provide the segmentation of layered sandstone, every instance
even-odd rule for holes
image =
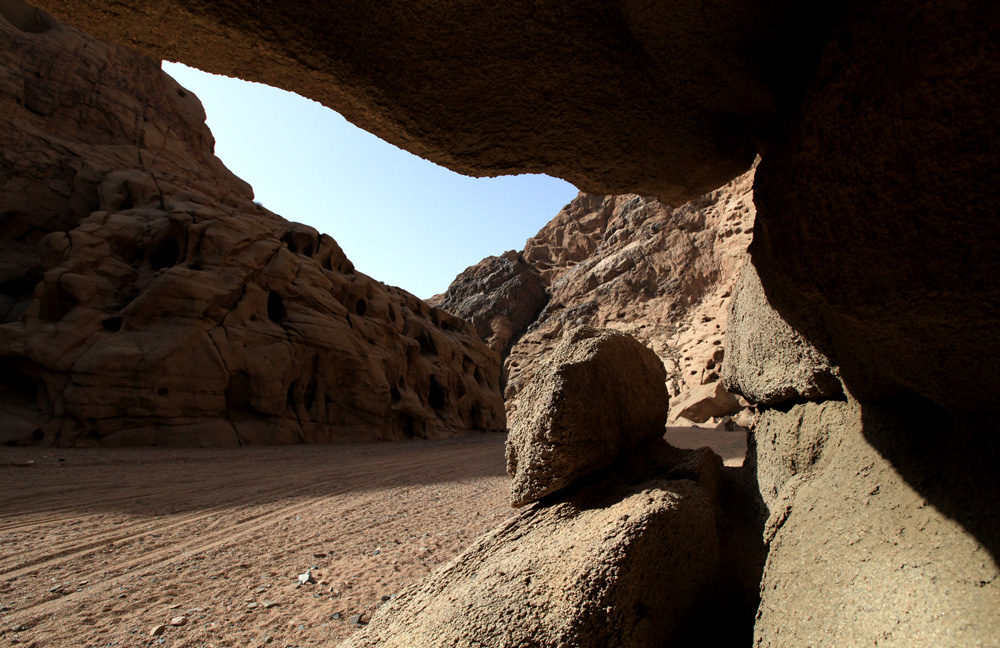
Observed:
[[[334,240],[306,226],[290,223],[254,203],[252,191],[216,158],[200,102],[160,70],[157,62],[85,35],[21,4],[6,2],[0,26],[3,36],[1,102],[0,275],[0,442],[112,445],[233,445],[436,437],[505,428],[497,355],[482,344],[470,324],[357,272]]]

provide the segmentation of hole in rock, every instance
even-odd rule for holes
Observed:
[[[157,395],[162,397],[163,396],[167,396],[170,390],[166,387],[161,387],[157,389]]]
[[[29,33],[44,33],[55,27],[56,21],[46,13],[29,5],[21,0],[0,0],[0,14],[12,25],[21,31]]]
[[[283,303],[283,298],[277,292],[271,291],[268,296],[267,305],[267,315],[270,320],[276,323],[279,323],[283,321],[285,317],[285,309]]]
[[[101,437],[100,433],[96,429],[92,429],[87,432],[86,437],[87,440],[98,441]]]
[[[445,392],[435,376],[431,376],[428,399],[428,403],[433,409],[438,410],[442,409],[445,405]]]
[[[165,237],[155,246],[149,257],[152,267],[157,270],[168,268],[174,266],[177,262],[180,256],[180,248],[178,242],[174,239],[170,237]]]
[[[296,383],[294,380],[289,386],[286,395],[286,404],[288,408],[294,410],[295,406],[295,391]]]
[[[44,433],[41,429],[37,429],[32,432],[32,437],[35,442],[42,441],[44,437]]]
[[[246,372],[241,371],[230,376],[229,383],[226,393],[226,404],[228,412],[248,412],[253,410],[251,403],[251,391],[249,377]]]
[[[119,316],[108,318],[101,322],[102,327],[109,332],[117,332],[121,330],[123,323],[123,318]]]
[[[27,406],[34,407],[37,402],[37,383],[16,365],[13,361],[0,361],[0,402],[19,408]]]
[[[364,316],[367,310],[367,302],[363,299],[359,299],[355,305],[355,309],[356,313],[360,316]]]
[[[398,388],[393,385],[390,389],[391,401],[393,404],[397,403],[401,400],[401,396],[400,392]]]
[[[420,346],[421,355],[436,355],[436,347],[430,332],[425,332],[418,336],[417,340]]]

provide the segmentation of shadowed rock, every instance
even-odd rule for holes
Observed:
[[[746,263],[740,273],[729,308],[725,349],[726,362],[722,368],[722,381],[729,392],[741,395],[753,403],[772,404],[794,399],[822,400],[842,394],[842,387],[829,360],[793,329],[771,306],[752,264]]]
[[[488,645],[496,648],[580,646],[585,647],[643,648],[662,645],[685,626],[685,621],[706,600],[715,581],[719,558],[715,505],[721,460],[709,450],[677,451],[660,442],[652,453],[671,458],[639,477],[627,470],[609,471],[527,509],[475,543],[460,556],[402,592],[376,614],[369,625],[342,644],[342,648],[394,648]]]
[[[633,338],[621,332],[582,327],[566,334],[527,388],[520,407],[511,420],[511,430],[507,442],[507,470],[512,478],[511,502],[513,506],[522,506],[569,485],[588,474],[609,466],[625,451],[663,435],[668,411],[668,397],[664,383],[665,372],[657,355]]]

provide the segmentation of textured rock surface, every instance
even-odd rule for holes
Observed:
[[[499,357],[480,342],[470,324],[356,272],[334,240],[305,226],[290,223],[254,204],[251,190],[216,159],[200,102],[160,71],[157,63],[31,12],[11,15],[23,26],[46,26],[28,33],[1,19],[0,145],[0,314],[0,442],[123,445],[226,445],[449,436],[470,430],[503,430],[506,424],[499,389]]]
[[[725,186],[675,210],[654,199],[631,195],[604,197],[580,194],[527,243],[517,260],[536,272],[550,297],[547,306],[527,328],[513,336],[517,339],[504,363],[508,413],[517,411],[522,388],[529,382],[540,361],[552,352],[564,329],[583,325],[623,330],[655,350],[667,368],[671,397],[678,397],[692,388],[717,381],[724,358],[723,346],[728,298],[753,230],[754,212],[751,189],[753,170]],[[443,306],[471,320],[496,322],[495,327],[503,331],[514,320],[505,314],[506,298],[503,290],[481,297],[472,297],[479,282],[466,278],[488,275],[495,262],[491,256],[456,278],[448,293],[466,298]]]
[[[753,450],[768,520],[764,533],[770,549],[761,587],[762,599],[755,631],[755,645],[775,647],[820,646],[994,646],[1000,617],[1000,569],[997,562],[1000,520],[995,469],[996,451],[978,440],[979,433],[910,403],[910,410],[863,405],[853,402],[801,403],[785,413],[773,409],[763,414],[755,428]],[[902,442],[915,436],[921,441],[915,448]]]
[[[724,417],[738,412],[741,407],[736,397],[727,392],[727,391],[720,381],[696,387],[684,393],[682,397],[672,401],[671,421],[680,418],[696,423],[703,423],[712,418]]]
[[[530,507],[476,543],[462,555],[394,598],[373,618],[371,624],[343,644],[343,648],[428,646],[433,647],[487,645],[499,648],[577,646],[645,647],[662,645],[684,627],[686,619],[709,597],[719,563],[715,502],[720,463],[718,457],[706,450],[689,452],[683,478],[650,478],[631,485],[613,472],[588,485],[555,496],[553,501]]]
[[[1000,124],[994,107],[1000,102],[1000,51],[996,5],[988,2],[929,4],[851,2],[835,36],[828,45],[799,119],[783,146],[770,152],[758,170],[757,199],[760,210],[752,255],[764,286],[775,308],[839,367],[847,387],[861,400],[872,400],[915,393],[957,412],[1000,411],[1000,336],[984,333],[996,329],[1000,318],[1000,219],[995,180],[1000,174],[1000,159],[991,143],[1000,141]],[[974,357],[976,368],[970,371],[968,359]]]
[[[548,300],[542,279],[531,267],[523,262],[516,251],[510,251],[499,257],[488,257],[478,264],[467,269],[454,280],[445,293],[428,301],[432,304],[465,319],[474,325],[478,334],[495,351],[505,357],[518,336],[536,319]]]
[[[624,452],[662,436],[668,412],[668,396],[664,383],[665,373],[657,355],[630,336],[620,332],[583,327],[569,331],[542,363],[525,392],[522,405],[510,421],[511,430],[507,442],[507,472],[512,476],[511,501],[513,506],[522,506],[574,483],[583,476],[609,466]]]
[[[726,362],[721,371],[722,382],[730,393],[739,394],[754,403],[773,404],[793,399],[821,400],[841,395],[843,390],[836,373],[827,358],[813,347],[784,320],[770,305],[753,265],[746,262],[739,275],[729,305],[725,351]]]
[[[331,3],[318,0],[250,6],[237,1],[127,0],[111,6],[95,0],[43,0],[41,5],[101,37],[128,44],[158,58],[180,60],[206,70],[284,87],[334,108],[347,119],[401,147],[453,169],[475,175],[541,171],[562,177],[593,193],[642,192],[679,204],[725,182],[749,168],[760,141],[806,82],[829,24],[822,19],[827,1],[805,11],[793,0],[649,3],[632,0],[540,4],[527,0],[473,6],[455,0],[379,5],[362,0]]]

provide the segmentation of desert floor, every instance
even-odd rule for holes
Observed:
[[[509,514],[502,434],[462,439],[339,446],[305,446],[232,449],[102,449],[0,448],[0,643],[43,648],[157,646],[187,647],[334,646],[356,629],[354,614],[366,621],[383,600],[455,555]],[[671,427],[666,438],[680,447],[713,446],[730,466],[742,463],[745,433]],[[299,584],[299,575],[308,571],[317,583]]]

